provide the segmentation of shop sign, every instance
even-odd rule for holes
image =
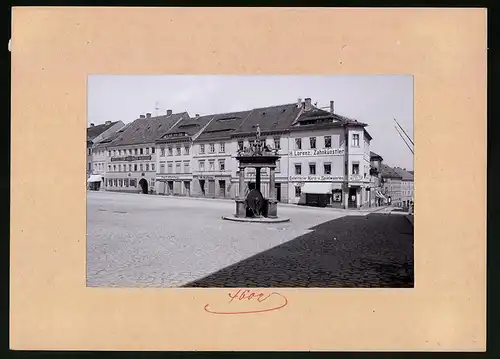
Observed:
[[[296,175],[292,176],[289,176],[289,180],[292,181],[340,181],[344,180],[344,176],[323,175]]]
[[[342,155],[346,154],[344,149],[324,148],[325,149],[318,149],[300,150],[296,150],[290,151],[290,155],[293,156],[299,157],[304,156],[314,156],[335,155]]]
[[[197,176],[197,179],[208,180],[213,180],[216,178],[213,176],[207,176],[203,175],[201,176]]]
[[[127,162],[142,160],[151,160],[152,156],[150,155],[145,155],[141,156],[131,156],[113,157],[111,158],[111,162],[120,161],[129,161]]]

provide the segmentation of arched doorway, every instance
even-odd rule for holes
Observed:
[[[139,182],[140,187],[141,185],[142,193],[144,194],[148,194],[148,184],[147,180],[143,178]]]

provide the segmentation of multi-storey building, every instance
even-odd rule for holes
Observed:
[[[195,118],[191,118],[185,117],[162,136],[156,140],[157,157],[156,194],[174,195],[191,196],[192,189],[193,175],[192,171],[193,165],[193,142],[211,121],[214,116],[202,116],[196,115]]]
[[[95,125],[92,122],[87,129],[87,155],[86,167],[87,177],[93,174],[97,174],[102,173],[102,169],[103,170],[101,161],[94,161],[93,154],[93,149],[97,143],[107,138],[124,126],[124,123],[121,121],[110,122],[112,121],[107,121],[103,124],[99,125]]]
[[[402,179],[401,175],[396,172],[393,168],[387,165],[382,164],[381,168],[383,185],[383,192],[384,196],[388,199],[389,204],[396,206],[402,206]]]
[[[155,193],[155,181],[157,173],[157,162],[156,145],[155,141],[166,133],[181,120],[190,116],[185,112],[173,114],[171,110],[168,110],[166,115],[162,116],[152,117],[150,113],[141,116],[129,125],[112,140],[106,147],[107,148],[106,189],[113,191]]]
[[[411,202],[413,202],[414,190],[414,178],[413,174],[406,170],[405,168],[395,167],[394,169],[401,177],[401,207],[409,207]]]
[[[383,158],[378,154],[374,152],[370,152],[370,173],[372,177],[373,190],[372,193],[374,194],[371,199],[371,205],[380,206],[386,203],[387,200],[383,194],[382,175],[381,170],[383,162]]]
[[[209,197],[214,198],[234,198],[235,194],[238,193],[237,180],[232,180],[237,178],[237,162],[235,158],[238,144],[231,136],[238,127],[245,121],[252,111],[246,111],[227,113],[205,116],[204,117],[209,118],[209,123],[200,135],[194,140],[192,168],[193,168],[193,196]]]

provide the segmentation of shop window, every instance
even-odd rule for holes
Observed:
[[[299,186],[295,186],[295,197],[300,197],[301,195],[301,187]]]

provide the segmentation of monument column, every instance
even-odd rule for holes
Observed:
[[[270,167],[269,194],[269,200],[268,217],[271,218],[277,218],[277,201],[276,197],[275,180],[275,167]]]
[[[261,167],[257,167],[255,168],[256,178],[256,190],[260,192],[261,188]]]
[[[239,196],[237,196],[236,201],[236,217],[244,217],[246,216],[245,205],[245,186],[244,177],[245,169],[242,165],[239,168]]]

